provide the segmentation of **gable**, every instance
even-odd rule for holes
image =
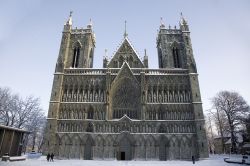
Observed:
[[[119,119],[120,122],[129,122],[133,120],[131,119],[130,119],[125,113],[122,118]]]
[[[121,68],[122,64],[126,61],[130,67],[131,68],[145,68],[143,64],[139,58],[136,52],[133,47],[130,43],[127,37],[125,37],[121,45],[111,60],[108,65],[109,68]]]
[[[131,79],[135,84],[139,84],[139,83],[133,74],[133,73],[130,68],[128,63],[126,62],[124,62],[121,68],[118,73],[118,74],[112,83],[112,87],[113,86],[116,84],[117,84],[118,81],[122,79],[127,78]]]

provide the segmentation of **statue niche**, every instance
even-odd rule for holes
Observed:
[[[112,95],[111,99],[112,99],[111,103],[112,109],[112,113],[113,119],[117,119],[122,117],[126,114],[129,118],[134,119],[138,119],[140,116],[139,111],[140,113],[140,100],[141,102],[140,95],[140,88],[138,84],[134,79],[126,77],[124,77],[117,80],[112,88]]]

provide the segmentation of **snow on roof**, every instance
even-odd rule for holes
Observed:
[[[7,129],[8,130],[12,130],[16,131],[29,133],[29,131],[26,131],[26,130],[13,127],[2,125],[0,123],[0,128]]]
[[[222,138],[222,136],[215,136],[214,139],[218,139]],[[230,138],[230,136],[223,136],[223,138]]]
[[[242,146],[244,148],[250,148],[250,143],[247,143]]]
[[[231,139],[232,138],[228,139],[229,140],[224,143],[226,144],[231,144]]]
[[[236,135],[235,135],[237,139],[238,142],[241,143],[243,142],[243,138],[241,134],[240,133],[236,133]],[[223,136],[226,140],[226,138],[230,139],[230,145],[231,143],[231,134],[228,134],[228,136]],[[214,137],[214,139],[220,139],[223,137],[221,136],[218,136]],[[226,143],[225,142],[225,144],[226,144]]]
[[[142,64],[143,64],[141,61],[141,59],[138,53],[132,44],[127,36],[124,38],[123,38],[122,42],[119,44],[116,50],[108,63],[108,66],[110,64],[112,60],[118,52],[124,43],[125,42],[127,41],[129,45],[132,49],[134,52],[136,56]]]

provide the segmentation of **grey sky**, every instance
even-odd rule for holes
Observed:
[[[250,1],[246,0],[213,0],[209,1],[191,0],[188,1],[184,0],[161,0],[157,1],[127,0],[121,1],[115,0],[99,1],[95,0],[91,1],[74,0],[74,1],[59,0],[55,1],[43,0],[16,0],[8,1],[0,0],[0,18],[1,22],[0,31],[0,86],[8,87],[22,96],[33,95],[41,98],[42,108],[47,112],[53,78],[53,74],[59,50],[62,30],[64,23],[68,17],[70,9],[74,11],[73,16],[73,25],[79,27],[85,27],[91,17],[96,37],[96,45],[94,63],[94,68],[101,68],[104,50],[108,48],[108,55],[111,57],[122,39],[124,30],[124,21],[127,20],[127,26],[128,36],[139,55],[143,56],[144,49],[146,48],[149,55],[149,68],[158,68],[158,60],[156,46],[156,37],[160,22],[160,17],[163,17],[165,24],[172,26],[177,25],[182,11],[189,24],[191,32],[191,38],[195,57],[198,69],[203,106],[205,111],[210,108],[210,100],[219,90],[233,90],[239,92],[249,104],[250,102],[250,6]]]

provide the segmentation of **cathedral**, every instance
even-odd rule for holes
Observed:
[[[93,69],[94,51],[96,42],[92,24],[88,24],[86,28],[77,29],[72,27],[72,18],[71,14],[64,25],[59,53],[56,65],[49,107],[45,134],[44,153],[54,153],[57,158],[64,159],[103,160],[190,160],[193,155],[197,159],[208,158],[207,142],[204,124],[204,119],[196,66],[194,58],[190,36],[189,25],[181,14],[179,28],[165,27],[164,22],[160,24],[156,40],[157,46],[159,69],[149,69],[147,52],[141,60],[129,40],[126,29],[121,44],[111,59],[103,57],[103,69]]]

